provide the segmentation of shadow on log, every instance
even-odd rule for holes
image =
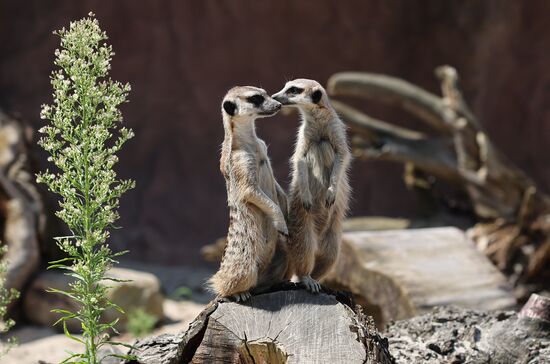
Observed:
[[[348,296],[328,290],[316,295],[310,293],[288,282],[281,287],[285,289],[255,296],[249,301],[243,304],[222,300],[211,303],[191,324],[187,332],[182,335],[165,335],[137,342],[130,354],[137,356],[137,360],[131,363],[149,364],[158,363],[174,364],[179,363],[271,363],[275,364],[292,363],[362,363],[379,364],[394,363],[387,349],[387,341],[380,337],[372,320],[353,308]]]

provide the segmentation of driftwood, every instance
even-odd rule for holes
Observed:
[[[8,266],[6,274],[6,286],[21,291],[24,287],[33,273],[38,269],[40,262],[40,254],[39,239],[44,223],[44,215],[42,202],[34,183],[34,178],[29,163],[29,144],[31,140],[31,129],[25,126],[19,121],[6,115],[0,111],[0,202],[3,226],[3,234],[2,243],[7,245],[8,249],[6,257],[8,261]]]
[[[348,291],[353,294],[356,302],[361,305],[366,313],[374,318],[380,329],[393,320],[400,320],[424,313],[438,305],[454,305],[466,308],[481,310],[513,309],[516,304],[511,287],[504,277],[461,231],[455,228],[431,228],[425,229],[395,230],[374,232],[358,231],[345,232],[340,254],[335,267],[322,282],[330,288]],[[205,246],[202,251],[204,257],[211,261],[220,260],[226,241],[222,238],[214,244]],[[346,223],[347,228],[353,228],[354,224]]]
[[[361,159],[380,159],[404,163],[406,167],[405,180],[408,186],[422,190],[433,190],[433,178],[447,183],[464,192],[478,223],[471,231],[471,236],[497,266],[511,277],[514,284],[542,282],[548,277],[550,250],[550,197],[540,191],[532,180],[498,151],[466,103],[458,86],[458,74],[452,67],[443,66],[436,69],[436,74],[441,83],[442,97],[437,96],[419,87],[398,78],[376,74],[352,72],[337,73],[329,79],[327,89],[332,96],[355,96],[396,106],[412,114],[434,131],[429,135],[374,119],[360,111],[335,100],[334,106],[351,128],[354,154]]]
[[[292,284],[288,284],[282,290],[254,296],[250,301],[243,304],[226,301],[215,301],[200,314],[184,335],[166,335],[137,342],[129,353],[138,357],[133,363],[151,364],[156,363],[269,363],[273,364],[292,363],[393,363],[387,349],[387,341],[380,337],[372,321],[353,308],[350,300],[344,295],[330,291],[314,295]]]

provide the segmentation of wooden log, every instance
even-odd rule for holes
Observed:
[[[507,280],[459,229],[447,227],[373,232],[345,232],[341,254],[335,267],[323,282],[329,286],[345,289],[353,293],[358,302],[365,302],[367,312],[376,318],[378,323],[383,325],[393,320],[409,318],[426,312],[436,306],[445,305],[454,305],[466,308],[482,310],[511,309],[517,304]]]
[[[138,358],[131,363],[149,364],[154,363],[271,363],[275,364],[286,363],[393,363],[387,348],[387,343],[377,332],[372,322],[360,312],[354,310],[346,296],[330,291],[314,295],[293,284],[287,284],[284,289],[255,296],[249,301],[243,304],[222,300],[214,302],[206,308],[192,324],[185,334],[181,335],[166,336],[138,341],[130,353]]]

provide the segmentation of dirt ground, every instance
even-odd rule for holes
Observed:
[[[12,335],[18,338],[20,344],[11,350],[7,355],[0,360],[0,364],[37,364],[40,359],[48,363],[58,363],[67,357],[67,352],[81,352],[82,348],[80,344],[70,339],[51,328],[34,326],[25,326],[12,331]],[[198,303],[191,301],[176,301],[167,299],[164,303],[165,320],[163,324],[149,334],[152,336],[168,333],[174,334],[186,330],[190,322],[201,312],[204,307],[203,303]],[[121,342],[132,344],[136,338],[128,334],[124,334],[114,339]]]

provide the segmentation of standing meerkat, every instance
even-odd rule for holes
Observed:
[[[286,83],[283,89],[272,97],[286,106],[295,106],[300,110],[302,121],[299,130],[294,154],[291,160],[292,170],[292,180],[289,195],[289,222],[290,240],[288,246],[292,273],[296,274],[299,280],[312,292],[317,292],[321,289],[318,282],[332,267],[338,257],[342,235],[342,222],[348,209],[350,190],[347,174],[351,158],[346,135],[346,127],[333,108],[324,88],[316,81],[305,79],[297,79]]]
[[[250,290],[255,287],[267,286],[284,279],[287,272],[287,257],[283,240],[289,235],[285,219],[287,208],[286,195],[275,179],[268,157],[266,143],[257,137],[255,129],[255,119],[274,115],[280,110],[281,104],[270,97],[263,89],[248,86],[231,88],[222,101],[222,112],[225,135],[222,147],[220,169],[226,181],[230,216],[226,247],[219,270],[209,281],[214,291],[221,297],[233,296],[238,302],[250,299]]]

